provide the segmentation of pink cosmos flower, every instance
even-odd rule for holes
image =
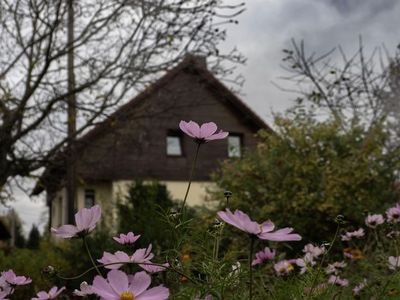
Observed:
[[[306,245],[305,245],[303,249],[303,252],[307,255],[308,255],[313,258],[317,258],[318,257],[325,252],[325,248],[323,247],[314,246],[314,245],[310,243]]]
[[[132,244],[137,241],[140,237],[140,235],[136,235],[136,237],[133,232],[129,232],[126,234],[122,234],[122,232],[119,236],[113,237],[114,240],[118,242],[118,243],[123,245],[126,244]]]
[[[164,300],[169,298],[169,289],[161,285],[150,289],[148,289],[151,283],[151,277],[145,272],[140,272],[130,276],[123,272],[118,270],[111,270],[107,275],[107,279],[100,276],[96,276],[93,282],[92,288],[93,292],[105,300],[118,300],[122,299],[127,300]]]
[[[74,295],[83,297],[88,295],[93,294],[92,287],[85,281],[80,284],[80,288],[79,290],[75,289],[73,293]]]
[[[11,295],[14,291],[13,287],[7,282],[3,276],[0,276],[0,299],[8,299],[7,296]]]
[[[329,274],[333,274],[338,275],[341,270],[347,266],[347,264],[343,261],[341,262],[334,262],[333,264],[329,264],[327,268],[326,269],[326,273]]]
[[[0,288],[0,300],[8,300],[10,299],[5,297],[12,295],[10,294],[12,294],[12,291],[1,290]]]
[[[304,274],[309,268],[310,267],[314,266],[316,263],[314,260],[314,258],[310,253],[306,253],[304,257],[295,260],[296,265],[300,267],[300,274]]]
[[[276,252],[277,251],[272,250],[272,251],[267,247],[263,250],[262,250],[255,254],[255,258],[252,262],[252,266],[255,266],[261,264],[265,261],[268,260],[272,260],[275,258]]]
[[[25,285],[30,283],[33,281],[29,278],[24,276],[17,276],[14,271],[10,269],[10,270],[1,273],[1,277],[3,278],[4,282],[14,286],[17,285]]]
[[[349,285],[349,281],[347,279],[343,279],[338,276],[332,275],[331,275],[328,280],[328,283],[340,286],[345,287]]]
[[[229,133],[221,130],[217,133],[217,125],[213,122],[205,123],[200,126],[195,122],[191,121],[187,122],[182,120],[179,124],[180,129],[186,134],[191,137],[195,139],[199,143],[204,143],[213,140],[223,139],[227,137]]]
[[[148,248],[144,248],[138,249],[130,256],[126,253],[122,251],[118,251],[113,254],[106,252],[103,253],[103,257],[97,261],[105,265],[105,268],[112,269],[119,269],[123,264],[128,263],[138,263],[136,264],[145,263],[151,263],[150,261],[155,255],[151,253],[152,247],[151,243]]]
[[[388,259],[388,265],[389,269],[394,270],[395,270],[400,267],[400,256],[397,257],[391,256]]]
[[[390,207],[392,208],[387,209],[386,213],[387,219],[387,221],[392,223],[396,223],[400,222],[400,205],[399,203],[394,207]]]
[[[375,228],[379,225],[383,224],[384,223],[384,219],[382,215],[380,214],[374,214],[372,215],[368,215],[365,220],[366,227],[367,226],[371,228]]]
[[[297,234],[292,234],[293,228],[285,228],[274,231],[275,225],[269,220],[260,224],[251,220],[248,215],[237,209],[233,214],[228,208],[226,211],[220,211],[217,213],[220,218],[227,223],[237,228],[250,234],[255,235],[259,238],[263,240],[278,241],[297,241],[301,240],[301,236]]]
[[[360,294],[361,290],[365,288],[367,284],[367,279],[364,278],[364,280],[352,289],[353,293],[353,295],[358,296]]]
[[[364,230],[365,229],[361,228],[357,230],[352,232],[347,232],[343,235],[341,236],[341,240],[344,241],[349,241],[354,237],[361,239],[365,234]]]
[[[287,260],[283,260],[278,262],[274,265],[274,268],[278,276],[282,276],[287,275],[293,271],[294,269],[293,264],[291,261]]]
[[[64,238],[71,238],[76,237],[80,235],[89,233],[95,229],[96,224],[100,218],[101,214],[101,209],[99,205],[96,205],[90,208],[83,208],[78,211],[75,215],[75,221],[76,225],[63,225],[57,229],[51,228],[52,233],[59,237]]]
[[[51,288],[49,292],[41,291],[37,293],[37,297],[32,298],[31,300],[40,300],[55,299],[65,288],[66,287],[61,287],[63,288],[59,289],[55,286]]]

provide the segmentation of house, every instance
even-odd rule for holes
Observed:
[[[202,204],[206,189],[210,184],[210,175],[218,166],[219,162],[230,157],[237,157],[241,155],[243,148],[255,148],[257,141],[254,133],[261,129],[271,130],[264,121],[217,79],[212,74],[207,68],[205,59],[190,55],[132,100],[120,108],[106,120],[78,139],[76,146],[78,157],[77,162],[78,186],[76,208],[88,207],[100,202],[104,210],[112,212],[117,198],[127,192],[128,183],[135,179],[148,180],[156,180],[164,184],[175,199],[183,199],[196,147],[192,139],[184,135],[178,128],[179,120],[193,120],[199,123],[214,121],[222,130],[231,132],[227,139],[205,144],[201,149],[188,200],[189,205]],[[34,196],[46,190],[48,204],[50,211],[50,226],[58,226],[66,222],[66,199],[65,180],[66,170],[61,153],[56,163],[48,167],[33,191]]]

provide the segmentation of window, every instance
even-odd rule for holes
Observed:
[[[182,137],[180,133],[176,131],[168,131],[168,133],[166,139],[166,149],[167,155],[172,156],[181,156],[183,155],[182,146]]]
[[[92,189],[89,189],[85,190],[84,206],[87,208],[89,208],[95,205],[95,191]]]
[[[236,134],[230,134],[228,137],[228,157],[232,158],[235,157],[241,157],[241,152],[242,140],[241,135]]]

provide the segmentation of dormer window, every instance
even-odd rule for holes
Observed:
[[[180,132],[173,130],[169,130],[167,134],[166,141],[166,152],[168,156],[181,156],[183,155],[182,146],[182,135]]]
[[[242,153],[242,136],[239,134],[230,134],[228,137],[227,142],[228,140],[228,157],[231,158],[236,158],[241,157]]]

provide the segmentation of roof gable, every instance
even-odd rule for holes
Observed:
[[[232,113],[255,132],[261,129],[272,131],[268,125],[259,117],[242,101],[208,71],[204,62],[191,55],[186,57],[183,61],[153,84],[147,88],[137,96],[122,106],[103,122],[96,126],[90,131],[77,140],[77,152],[83,152],[88,147],[111,132],[115,131],[118,125],[124,126],[125,120],[129,119],[131,114],[136,111],[148,100],[160,96],[164,91],[184,74],[190,74],[196,78],[214,97],[218,101],[224,106],[228,107]],[[50,179],[59,183],[65,175],[63,169],[65,153],[60,152],[56,160],[57,164],[47,168],[42,177],[34,189],[33,194],[38,194],[50,185]]]

